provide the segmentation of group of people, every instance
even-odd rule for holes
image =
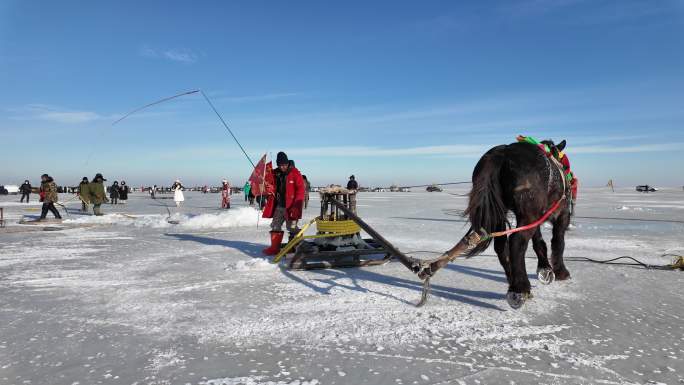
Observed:
[[[265,182],[265,195],[259,196],[259,204],[264,205],[263,218],[272,218],[270,234],[271,245],[262,251],[267,255],[274,255],[278,253],[284,236],[283,224],[288,232],[291,240],[299,231],[298,222],[302,217],[303,210],[308,206],[310,185],[305,175],[301,174],[284,152],[278,152],[276,160],[277,167],[267,175]],[[95,215],[103,215],[100,208],[103,203],[109,202],[104,183],[106,179],[98,172],[90,182],[85,176],[78,187],[78,196],[82,203],[82,211],[87,211],[89,205],[93,204],[93,211]],[[61,219],[61,215],[54,205],[58,202],[57,188],[53,178],[47,174],[42,174],[41,179],[40,196],[43,203],[40,220],[44,220],[48,212],[52,212],[56,219]],[[125,203],[128,197],[130,190],[125,181],[118,184],[116,180],[109,188],[109,195],[112,204]],[[183,192],[184,187],[178,178],[171,187],[176,205],[179,208],[185,199]],[[221,207],[225,209],[230,208],[230,198],[231,192],[229,183],[225,178],[222,182],[221,195]],[[249,182],[244,185],[245,200],[253,204],[255,199]],[[30,182],[26,180],[20,189],[22,193],[22,203],[24,198],[28,201],[31,190]],[[358,190],[358,184],[352,174],[347,184],[347,190]],[[153,199],[157,186],[150,188],[150,194]]]
[[[106,191],[104,183],[106,180],[101,173],[97,173],[93,179],[89,182],[87,177],[83,177],[78,187],[78,196],[82,203],[82,211],[87,213],[89,204],[93,204],[93,211],[94,215],[99,216],[104,215],[101,211],[101,205],[108,202]]]
[[[130,188],[127,186],[125,181],[121,181],[120,185],[117,181],[114,181],[112,185],[109,187],[109,191],[111,202],[111,204],[125,204],[128,199],[128,193],[130,192]]]
[[[82,202],[82,210],[86,212],[88,204],[93,203],[94,211],[94,215],[102,215],[99,206],[107,200],[103,183],[105,180],[99,172],[90,183],[85,176],[79,186],[78,191],[78,195]],[[41,214],[39,220],[46,220],[48,212],[52,213],[56,219],[62,219],[60,212],[55,205],[59,203],[58,189],[53,177],[48,174],[43,174],[41,177],[41,184],[38,190],[39,196],[39,201],[42,202]],[[21,202],[23,203],[24,199],[28,202],[33,189],[28,179],[19,187],[22,194]]]

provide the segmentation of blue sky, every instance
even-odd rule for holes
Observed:
[[[314,184],[341,183],[353,172],[363,185],[415,184],[467,180],[480,155],[494,145],[512,142],[518,133],[568,141],[567,154],[584,185],[601,185],[611,178],[622,187],[642,183],[675,186],[684,185],[684,1],[596,1],[566,0],[423,2],[376,1],[207,2],[129,1],[105,2],[73,1],[45,2],[0,0],[0,183],[15,182],[47,172],[66,185],[101,172],[110,179],[125,179],[131,184],[168,184],[178,176],[187,184],[216,184],[225,176],[236,184],[245,182],[251,167],[199,94],[152,107],[112,127],[112,122],[134,108],[179,92],[200,88],[209,95],[255,161],[264,152],[286,151]]]

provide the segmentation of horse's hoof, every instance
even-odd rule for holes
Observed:
[[[563,268],[564,269],[558,269],[560,270],[554,272],[556,279],[557,280],[561,281],[563,280],[567,280],[571,278],[570,275],[569,271],[567,269]]]
[[[510,307],[514,309],[518,309],[523,306],[523,305],[528,297],[529,296],[523,293],[509,292],[508,292],[506,296],[506,299]]]
[[[552,283],[555,279],[555,275],[552,269],[550,268],[544,268],[538,270],[538,279],[542,284],[547,285]]]

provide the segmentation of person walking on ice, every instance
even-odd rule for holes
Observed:
[[[119,189],[119,185],[117,181],[114,181],[112,185],[109,189],[110,194],[111,204],[114,205],[118,204],[119,195],[120,193]]]
[[[268,192],[268,199],[263,214],[263,218],[272,218],[271,229],[270,234],[271,242],[271,246],[263,250],[264,254],[269,255],[275,255],[279,252],[284,233],[282,228],[284,222],[291,238],[295,236],[298,231],[297,222],[302,216],[303,207],[305,195],[305,185],[301,174],[297,168],[290,164],[287,155],[283,152],[278,152],[276,162],[278,167],[271,173],[266,175],[266,189]]]
[[[174,201],[176,205],[177,209],[181,207],[181,203],[185,200],[184,196],[183,191],[184,188],[179,179],[177,179],[171,187],[171,189],[174,193]]]
[[[222,184],[221,197],[222,197],[221,204],[221,208],[226,209],[230,209],[230,202],[231,188],[229,182],[225,179],[222,180]]]
[[[102,204],[108,202],[107,196],[104,184],[105,180],[101,173],[97,173],[88,186],[88,189],[90,197],[90,202],[93,203],[93,211],[94,215],[98,216],[102,216],[101,207]]]
[[[25,198],[28,205],[29,201],[29,197],[31,193],[32,189],[31,185],[29,181],[30,180],[25,180],[25,182],[20,186],[19,191],[22,194],[20,202],[22,204]]]
[[[55,208],[54,203],[58,202],[58,198],[57,187],[54,181],[54,179],[47,174],[43,174],[41,177],[41,183],[40,192],[41,200],[43,203],[42,208],[41,215],[39,220],[46,220],[46,215],[49,210],[54,215],[56,219],[62,219],[62,218],[58,210]]]
[[[83,177],[79,185],[77,194],[81,201],[82,205],[81,211],[84,213],[88,211],[88,205],[90,201],[90,192],[88,179],[87,177]]]

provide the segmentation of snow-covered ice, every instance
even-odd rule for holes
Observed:
[[[0,197],[9,224],[0,234],[0,383],[7,384],[438,384],[545,383],[563,384],[684,383],[684,308],[681,296],[684,274],[677,271],[660,271],[568,261],[572,279],[543,286],[535,279],[536,260],[527,260],[534,298],[518,311],[505,304],[506,279],[492,250],[469,260],[458,260],[433,278],[431,300],[423,309],[412,306],[420,297],[421,282],[398,262],[369,268],[289,272],[269,263],[260,253],[268,241],[268,221],[234,195],[232,210],[220,210],[218,194],[186,193],[186,204],[178,210],[170,201],[133,193],[127,205],[105,206],[103,218],[80,214],[74,200],[63,224],[51,224],[45,232],[41,227],[17,225],[19,218],[37,216],[37,205],[24,206],[14,203],[15,197]],[[666,253],[684,254],[684,191],[672,189],[646,195],[626,190],[582,189],[573,226],[566,236],[566,256],[602,259],[628,255],[652,264],[670,263]],[[449,193],[465,193],[465,189],[439,193],[364,193],[359,196],[359,215],[402,250],[424,258],[453,246],[467,229],[467,223],[456,214],[464,209],[467,198]],[[305,219],[315,216],[319,201],[314,193]],[[542,232],[550,245],[550,228],[545,226]],[[169,224],[167,206],[177,224]]]

